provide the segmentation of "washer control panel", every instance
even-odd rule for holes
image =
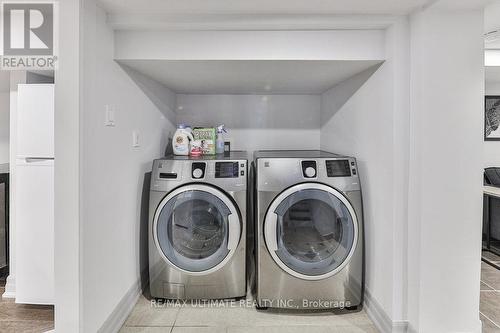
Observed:
[[[318,177],[317,176],[317,165],[316,161],[303,161],[301,162],[302,168],[302,170],[304,178],[308,178],[309,179]]]
[[[192,183],[207,183],[221,188],[228,192],[241,191],[246,189],[247,185],[247,165],[248,161],[239,159],[231,160],[210,160],[211,156],[201,159],[163,159],[159,159],[154,161],[152,170],[151,191],[169,191],[183,184]]]
[[[216,162],[215,165],[215,178],[238,178],[240,175],[240,170],[239,163],[237,162]],[[244,175],[243,173],[242,176]]]
[[[194,162],[193,161],[191,171],[193,180],[194,179],[203,179],[205,176],[206,167],[206,163],[204,162]]]

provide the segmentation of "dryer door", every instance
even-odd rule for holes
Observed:
[[[163,259],[180,270],[195,275],[203,275],[220,269],[233,255],[239,243],[241,236],[241,222],[239,213],[233,202],[226,194],[214,187],[207,185],[196,184],[183,186],[169,193],[160,203],[156,211],[153,222],[153,235],[156,246]]]
[[[306,183],[293,186],[280,194],[272,203],[268,209],[264,223],[264,236],[267,247],[274,261],[286,272],[298,278],[309,280],[319,280],[332,276],[342,269],[349,261],[355,250],[358,238],[358,221],[353,207],[343,194],[331,187],[316,183]]]

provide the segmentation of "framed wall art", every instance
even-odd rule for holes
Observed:
[[[500,141],[500,96],[485,96],[485,116],[484,141]]]

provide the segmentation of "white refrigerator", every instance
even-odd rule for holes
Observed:
[[[16,249],[15,253],[16,265],[15,279],[16,289],[16,303],[35,304],[54,304],[54,84],[19,84],[18,89],[16,116],[16,163],[14,176],[15,214],[15,222],[16,226],[15,239]]]

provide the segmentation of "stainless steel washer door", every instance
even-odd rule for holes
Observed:
[[[326,185],[315,183],[307,183],[294,186],[286,190],[275,199],[269,208],[264,223],[264,236],[267,247],[274,260],[283,270],[296,277],[308,280],[319,280],[332,276],[344,267],[349,261],[356,247],[358,235],[358,222],[353,208],[349,201],[338,191]]]
[[[220,268],[230,259],[237,247],[241,236],[241,223],[237,209],[231,200],[222,191],[207,185],[187,185],[174,190],[165,197],[157,208],[153,224],[153,235],[158,251],[166,261],[180,270],[196,275],[207,274]]]

